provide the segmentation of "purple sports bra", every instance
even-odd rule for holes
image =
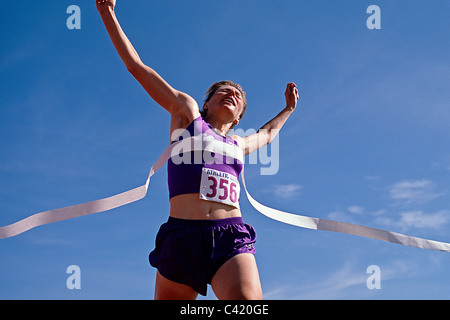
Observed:
[[[214,150],[224,149],[222,148],[237,152],[241,152],[237,142],[230,137],[226,137],[219,134],[200,116],[192,121],[179,137],[171,143],[174,143],[193,136],[202,137],[202,151],[189,151],[189,154],[179,154],[177,159],[170,158],[167,163],[169,195],[170,198],[183,194],[194,193],[199,193],[200,199],[218,202],[233,206],[239,209],[239,196],[240,192],[239,175],[243,168],[242,158],[229,156],[230,153],[214,152]]]

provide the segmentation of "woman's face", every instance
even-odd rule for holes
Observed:
[[[217,112],[226,113],[232,116],[233,120],[239,120],[241,114],[243,110],[244,104],[244,99],[241,92],[236,88],[230,85],[224,85],[219,87],[211,98],[206,104],[208,109],[208,115],[212,112],[216,113]]]

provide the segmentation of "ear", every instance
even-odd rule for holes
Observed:
[[[240,119],[236,119],[238,120],[234,120],[233,123],[235,125],[237,125],[239,123]]]

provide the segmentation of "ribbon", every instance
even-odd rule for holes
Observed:
[[[89,214],[103,212],[140,200],[146,196],[151,176],[158,171],[161,167],[170,157],[173,149],[175,145],[169,145],[164,151],[155,163],[151,168],[145,184],[141,186],[121,193],[113,196],[93,201],[66,207],[37,213],[12,224],[0,228],[0,239],[14,236],[36,227],[47,224],[87,215]]]
[[[414,237],[398,233],[360,225],[336,221],[318,218],[309,217],[290,213],[271,208],[264,205],[255,200],[248,192],[245,184],[244,173],[242,171],[242,181],[248,200],[255,209],[264,215],[272,219],[288,224],[308,229],[329,231],[354,235],[394,243],[418,248],[450,252],[450,243],[446,243],[442,242]]]
[[[193,151],[205,151],[203,136],[194,136],[169,145],[160,156],[151,168],[145,184],[141,186],[110,197],[63,208],[46,211],[35,214],[12,224],[0,228],[0,239],[14,236],[41,225],[110,210],[139,200],[146,196],[151,176],[157,172],[166,161],[174,155],[173,149],[184,152]],[[247,190],[243,170],[241,174],[243,186],[249,201],[254,208],[264,215],[276,221],[308,229],[329,231],[354,235],[418,248],[450,252],[450,243],[447,243],[410,236],[398,233],[355,224],[305,216],[282,211],[265,206],[254,199]],[[242,153],[234,154],[228,145],[215,140],[208,140],[210,144],[215,144],[214,152],[233,157],[244,162]]]

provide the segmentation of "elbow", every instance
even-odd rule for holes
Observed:
[[[271,135],[269,130],[263,127],[259,129],[257,133],[258,138],[257,139],[257,143],[258,149],[271,143]]]
[[[278,135],[280,130],[278,129],[268,129],[265,133],[265,137],[264,139],[265,145],[269,145]]]
[[[126,67],[129,72],[134,76],[137,77],[144,68],[144,66],[143,64],[140,60],[138,61],[132,59],[129,61],[124,61]]]
[[[136,76],[138,74],[138,70],[139,68],[137,64],[135,63],[126,63],[125,65],[128,71],[129,72],[134,76]]]

